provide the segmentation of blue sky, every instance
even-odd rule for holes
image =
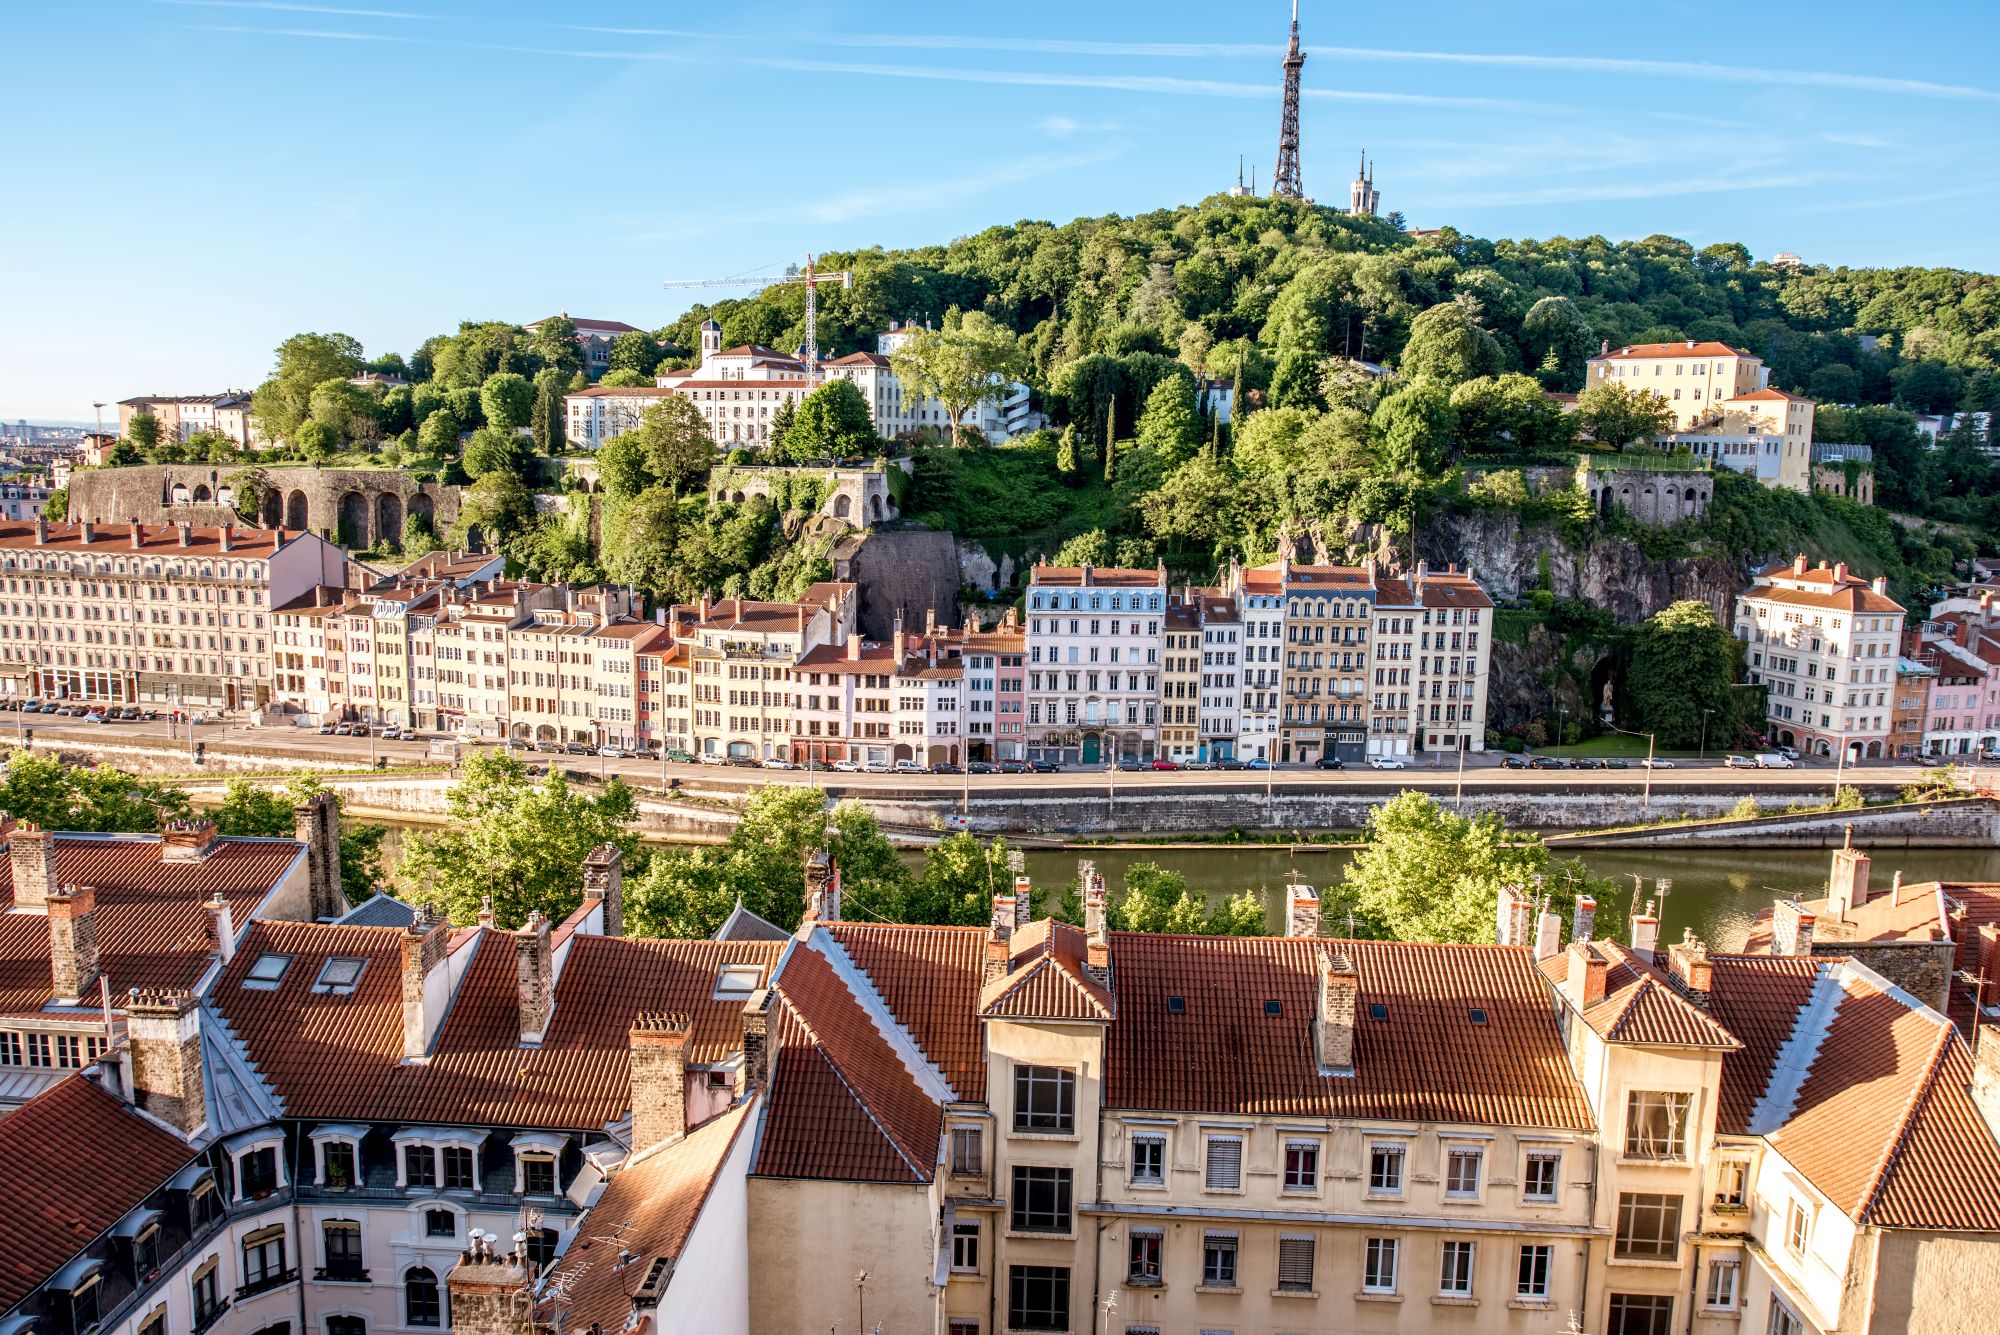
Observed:
[[[466,318],[527,320],[559,310],[653,327],[688,304],[659,281],[757,270],[818,250],[942,241],[1001,221],[1140,211],[1195,200],[1232,182],[1241,153],[1267,185],[1275,144],[1286,0],[1191,3],[694,3],[599,0],[586,6],[489,0],[5,0],[0,9],[8,110],[0,145],[0,417],[89,419],[93,400],[255,385],[279,339],[303,329],[348,331],[374,351],[402,351]],[[1385,210],[1487,236],[1675,234],[1697,244],[1739,239],[1761,257],[1788,248],[1818,262],[2000,268],[1999,5],[1989,0],[1766,0],[1735,6],[1665,0],[1414,0],[1370,5],[1304,0],[1303,174],[1308,194],[1340,203],[1362,147],[1375,157]]]

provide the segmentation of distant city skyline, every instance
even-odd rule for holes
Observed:
[[[0,13],[16,107],[51,107],[9,146],[16,204],[0,217],[7,318],[0,322],[0,419],[90,424],[92,401],[256,385],[280,339],[305,329],[349,332],[373,354],[411,349],[465,319],[530,320],[560,311],[657,328],[706,292],[663,291],[660,280],[781,267],[813,251],[936,244],[1016,219],[1128,214],[1193,202],[1234,184],[1240,157],[1268,191],[1276,150],[1288,0],[1235,7],[1013,4],[999,32],[990,11],[896,1],[703,8],[607,0],[578,25],[522,0],[87,0]],[[2000,237],[1993,228],[2000,84],[1989,68],[2000,12],[1955,0],[1915,0],[1884,25],[1879,7],[1772,0],[1748,31],[1711,7],[1660,0],[1641,6],[1550,0],[1500,11],[1461,0],[1362,10],[1303,0],[1303,191],[1340,205],[1362,150],[1375,160],[1383,210],[1484,237],[1667,235],[1833,264],[2000,269]]]

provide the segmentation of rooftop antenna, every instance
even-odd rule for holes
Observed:
[[[1272,193],[1274,197],[1302,199],[1299,159],[1299,111],[1301,71],[1306,57],[1300,48],[1297,0],[1293,0],[1289,46],[1283,62],[1285,77],[1277,167],[1273,179]]]

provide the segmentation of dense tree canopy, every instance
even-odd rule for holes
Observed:
[[[1655,734],[1660,748],[1692,748],[1705,738],[1721,746],[1734,742],[1740,722],[1741,692],[1733,687],[1742,661],[1742,644],[1718,623],[1706,602],[1678,601],[1645,622],[1637,635],[1624,682],[1632,726]]]

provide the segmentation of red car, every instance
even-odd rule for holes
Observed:
[[[1152,769],[1158,771],[1179,771],[1185,767],[1179,762],[1166,758],[1154,759],[1151,765]]]

